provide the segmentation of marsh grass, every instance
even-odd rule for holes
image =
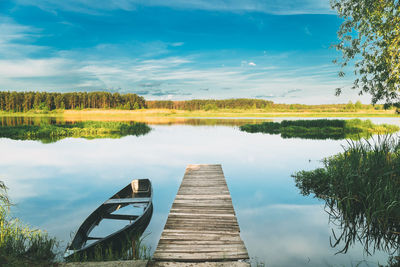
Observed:
[[[4,112],[0,111],[0,117],[13,117],[17,116],[30,117],[57,117],[61,119],[72,120],[110,120],[110,119],[123,121],[124,120],[138,120],[144,117],[163,118],[167,117],[172,118],[180,118],[185,117],[189,118],[200,117],[207,118],[216,117],[220,118],[225,117],[259,118],[272,117],[400,117],[394,110],[384,110],[383,108],[375,109],[365,109],[356,111],[352,110],[342,110],[335,108],[298,109],[283,108],[273,109],[251,109],[213,109],[208,111],[202,110],[191,111],[185,110],[161,109],[118,110],[112,109],[95,109],[73,110],[58,110],[47,113],[37,113],[36,111],[22,112]]]
[[[105,247],[100,244],[96,245],[94,249],[89,252],[85,252],[85,251],[73,254],[70,258],[65,259],[69,262],[101,261],[129,260],[147,260],[151,259],[151,247],[146,245],[143,240],[150,234],[136,236],[132,239],[127,237],[123,240],[120,241],[122,245],[120,250],[114,250],[111,246]]]
[[[69,137],[92,139],[99,138],[120,138],[124,136],[131,135],[139,136],[147,134],[152,129],[144,123],[132,122],[124,122],[110,121],[106,122],[96,121],[84,121],[82,122],[68,123],[68,122],[52,124],[43,122],[39,124],[26,124],[10,126],[11,125],[0,126],[0,137],[4,137],[16,140],[39,140],[45,143],[50,143]]]
[[[281,122],[265,122],[258,124],[248,124],[240,126],[240,130],[252,133],[259,133],[257,132],[272,134],[280,134],[282,138],[292,138],[315,139],[333,139],[338,140],[347,138],[356,140],[364,137],[365,138],[372,136],[374,134],[383,134],[392,133],[400,130],[400,128],[394,125],[383,124],[379,125],[374,124],[369,120],[352,119],[350,120],[339,120],[335,119],[331,120],[325,119],[317,119],[315,120],[284,120]]]
[[[47,233],[40,230],[30,228],[30,227],[24,224],[19,219],[10,217],[10,211],[11,203],[7,195],[7,189],[3,182],[0,181],[0,266],[51,266],[55,264],[54,261],[56,255],[55,251],[58,244],[55,238],[49,237]]]
[[[294,174],[296,185],[303,195],[312,195],[325,201],[325,207],[331,222],[338,226],[339,231],[332,230],[331,245],[340,249],[337,253],[346,253],[354,243],[359,242],[364,246],[364,251],[369,254],[379,250],[385,251],[392,255],[400,251],[400,139],[390,136],[380,136],[375,140],[369,141],[365,140],[349,141],[343,152],[323,160],[323,167],[310,171],[301,171]]]

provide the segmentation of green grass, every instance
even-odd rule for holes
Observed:
[[[48,116],[57,117],[62,117],[64,110],[56,109],[51,111],[35,110],[30,110],[25,112],[21,112],[5,111],[0,110],[0,116],[20,116],[39,117],[44,117]]]
[[[381,134],[392,133],[400,130],[400,128],[394,125],[383,124],[379,125],[374,124],[369,120],[352,119],[348,120],[337,120],[318,119],[314,120],[284,120],[281,122],[265,122],[258,124],[247,124],[239,127],[241,130],[251,133],[258,133],[279,134],[284,138],[324,139],[344,139],[348,138],[353,139],[359,139],[363,137],[369,137],[374,134]]]
[[[340,111],[309,111],[275,110],[247,109],[221,109],[206,111],[168,110],[168,112],[158,112],[153,108],[151,116],[160,117],[200,117],[204,118],[221,117],[227,118],[236,117],[256,118],[275,117],[399,117],[399,115],[393,112],[384,110],[380,111],[372,110],[367,110],[359,112],[347,111],[340,112]],[[81,115],[85,116],[85,111],[82,111]]]
[[[325,201],[326,208],[331,222],[338,226],[339,230],[332,230],[331,245],[338,248],[340,252],[345,253],[354,243],[359,242],[364,246],[365,252],[370,253],[378,249],[385,251],[392,255],[400,252],[400,139],[386,136],[373,142],[363,141],[350,142],[343,152],[323,160],[324,167],[309,171],[300,171],[293,175],[297,186],[303,195],[312,195]]]
[[[90,139],[101,138],[118,138],[129,135],[133,135],[138,136],[147,134],[152,129],[144,123],[130,122],[109,122],[83,121],[85,122],[49,124],[51,123],[42,123],[38,125],[25,124],[21,125],[5,126],[0,126],[0,137],[4,137],[16,140],[39,140],[45,143],[51,143],[67,137],[84,138]]]
[[[56,256],[55,252],[57,245],[57,241],[53,238],[49,237],[47,233],[36,229],[32,229],[24,224],[16,218],[11,218],[10,211],[11,204],[8,198],[5,185],[0,180],[0,266],[51,266],[56,265],[54,261]]]
[[[134,237],[133,241],[127,237],[125,240],[119,240],[122,244],[122,249],[118,251],[112,249],[112,247],[104,247],[99,244],[95,246],[94,252],[90,253],[85,252],[75,253],[65,260],[69,262],[75,262],[98,261],[104,261],[127,260],[151,260],[151,254],[150,252],[151,248],[144,243],[144,240],[148,235],[143,235]]]
[[[49,112],[45,112],[41,110],[32,110],[25,112],[10,112],[0,111],[0,116],[29,116],[44,117],[48,116],[57,117],[63,117],[67,114],[73,114],[81,116],[82,118],[94,111],[98,111],[104,113],[103,115],[111,116],[126,117],[142,116],[144,115],[154,117],[240,117],[250,117],[254,118],[267,117],[400,117],[393,109],[385,110],[380,107],[379,109],[367,108],[359,110],[351,109],[346,109],[339,105],[330,107],[330,105],[311,106],[303,108],[290,109],[290,105],[281,104],[274,108],[262,108],[240,109],[242,108],[230,109],[192,110],[160,109],[123,110],[107,109],[61,110],[54,110]]]

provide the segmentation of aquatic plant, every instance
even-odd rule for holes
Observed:
[[[147,134],[152,129],[144,123],[132,122],[121,122],[109,121],[105,122],[99,121],[82,121],[84,122],[64,123],[58,123],[54,124],[48,123],[42,123],[38,125],[30,125],[0,126],[0,137],[4,137],[16,140],[39,140],[45,143],[49,143],[57,141],[67,137],[84,138],[88,139],[103,138],[120,138],[124,136],[133,135],[138,136]]]
[[[10,217],[10,211],[11,203],[7,194],[7,188],[1,180],[0,183],[0,266],[50,266],[54,264],[54,260],[56,256],[55,250],[58,244],[55,238],[49,237],[47,233],[37,229],[33,229],[25,225],[18,219]]]
[[[390,136],[380,137],[376,140],[370,141],[365,140],[349,141],[343,152],[323,160],[323,167],[310,171],[300,171],[293,175],[297,186],[303,195],[312,195],[325,201],[325,207],[331,222],[338,226],[339,232],[332,230],[331,245],[340,248],[338,253],[346,253],[350,246],[357,242],[362,244],[366,253],[373,253],[376,249],[388,252],[390,255],[400,250],[400,139]]]
[[[281,122],[265,122],[258,124],[248,124],[240,126],[240,130],[252,133],[259,133],[257,132],[272,134],[279,134],[284,138],[322,139],[344,139],[348,138],[357,140],[363,137],[369,137],[374,134],[383,134],[392,133],[400,130],[400,128],[394,125],[383,124],[379,125],[374,124],[369,120],[362,120],[358,119],[344,120],[332,119],[334,120],[322,119],[315,120],[284,120]]]
[[[144,242],[144,240],[149,234],[135,236],[132,240],[128,236],[120,241],[122,245],[120,250],[113,249],[111,245],[105,247],[100,244],[96,245],[94,251],[90,252],[84,251],[79,253],[75,253],[70,257],[66,259],[69,262],[101,261],[129,260],[148,260],[152,258],[150,253],[151,247],[146,245]]]

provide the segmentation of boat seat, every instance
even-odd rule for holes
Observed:
[[[132,221],[137,219],[140,216],[136,215],[132,215],[116,214],[106,214],[108,215],[103,215],[102,218],[105,219],[123,220],[128,220]]]
[[[110,199],[104,202],[104,204],[108,204],[106,205],[113,204],[127,204],[144,203],[149,203],[151,200],[151,198],[121,198],[117,199]]]
[[[103,239],[103,237],[87,237],[87,240],[96,240]]]

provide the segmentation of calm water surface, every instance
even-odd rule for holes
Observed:
[[[200,163],[222,164],[241,230],[241,235],[254,262],[262,262],[269,266],[353,266],[364,260],[361,266],[377,266],[378,261],[385,264],[388,255],[379,251],[369,258],[364,254],[360,245],[354,247],[346,254],[335,255],[336,249],[330,247],[329,239],[333,225],[329,224],[327,214],[324,210],[324,203],[316,199],[300,195],[290,174],[300,170],[309,170],[321,166],[320,159],[339,153],[347,141],[323,140],[283,139],[278,135],[242,133],[236,126],[242,123],[228,123],[223,120],[220,124],[212,122],[164,125],[151,125],[152,130],[149,134],[139,137],[130,136],[118,139],[100,139],[92,140],[69,138],[49,144],[33,141],[16,141],[0,137],[0,177],[9,188],[9,194],[15,203],[14,214],[30,225],[44,229],[62,241],[63,249],[70,238],[71,232],[75,231],[89,214],[109,197],[135,178],[151,178],[154,190],[154,214],[147,231],[149,235],[145,240],[154,252],[187,165]],[[370,119],[377,123],[390,123],[400,125],[399,119],[391,118]]]

